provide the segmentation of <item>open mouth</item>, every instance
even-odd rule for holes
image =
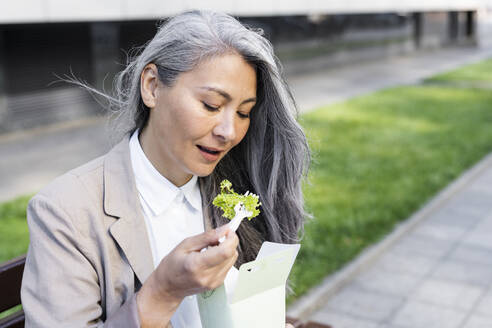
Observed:
[[[198,148],[203,151],[210,154],[214,155],[218,155],[221,151],[217,150],[214,150],[203,146],[197,145]]]

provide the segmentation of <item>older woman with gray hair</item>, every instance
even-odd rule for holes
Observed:
[[[270,44],[259,32],[247,28],[229,15],[203,11],[191,11],[172,17],[160,26],[156,35],[116,78],[115,96],[104,95],[111,103],[115,136],[119,141],[109,153],[63,175],[47,186],[30,201],[28,211],[30,242],[21,292],[27,327],[201,327],[195,295],[225,283],[240,264],[254,260],[263,241],[296,243],[305,217],[301,187],[309,162],[309,151],[305,136],[296,119],[296,108]],[[260,196],[262,211],[258,218],[242,223],[236,233],[228,229],[227,222],[210,202],[219,191],[220,182],[226,177],[239,192],[251,191]],[[225,235],[225,242],[217,242]]]

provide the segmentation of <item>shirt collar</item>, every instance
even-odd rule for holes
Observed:
[[[166,178],[162,176],[148,159],[142,149],[138,138],[139,130],[135,130],[129,142],[132,164],[134,172],[137,189],[140,195],[149,206],[154,215],[158,215],[165,211],[174,200],[182,194],[192,207],[196,210],[201,210],[201,196],[198,184],[197,176],[193,176],[184,186],[177,187]]]
[[[184,195],[186,199],[194,209],[199,210],[201,210],[201,195],[198,182],[198,177],[195,175],[193,175],[192,179],[182,186],[180,188],[184,194]]]

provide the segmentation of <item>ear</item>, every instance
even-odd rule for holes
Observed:
[[[144,103],[147,107],[151,109],[155,107],[156,103],[156,99],[158,83],[159,83],[157,66],[152,63],[148,63],[144,68],[141,74],[140,79],[140,91],[142,99]]]

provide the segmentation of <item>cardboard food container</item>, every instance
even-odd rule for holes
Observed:
[[[214,290],[197,295],[197,300],[202,326],[204,328],[285,328],[285,292],[287,279],[300,248],[300,244],[283,244],[264,242],[255,260],[241,265],[235,286],[227,292],[223,285]]]

